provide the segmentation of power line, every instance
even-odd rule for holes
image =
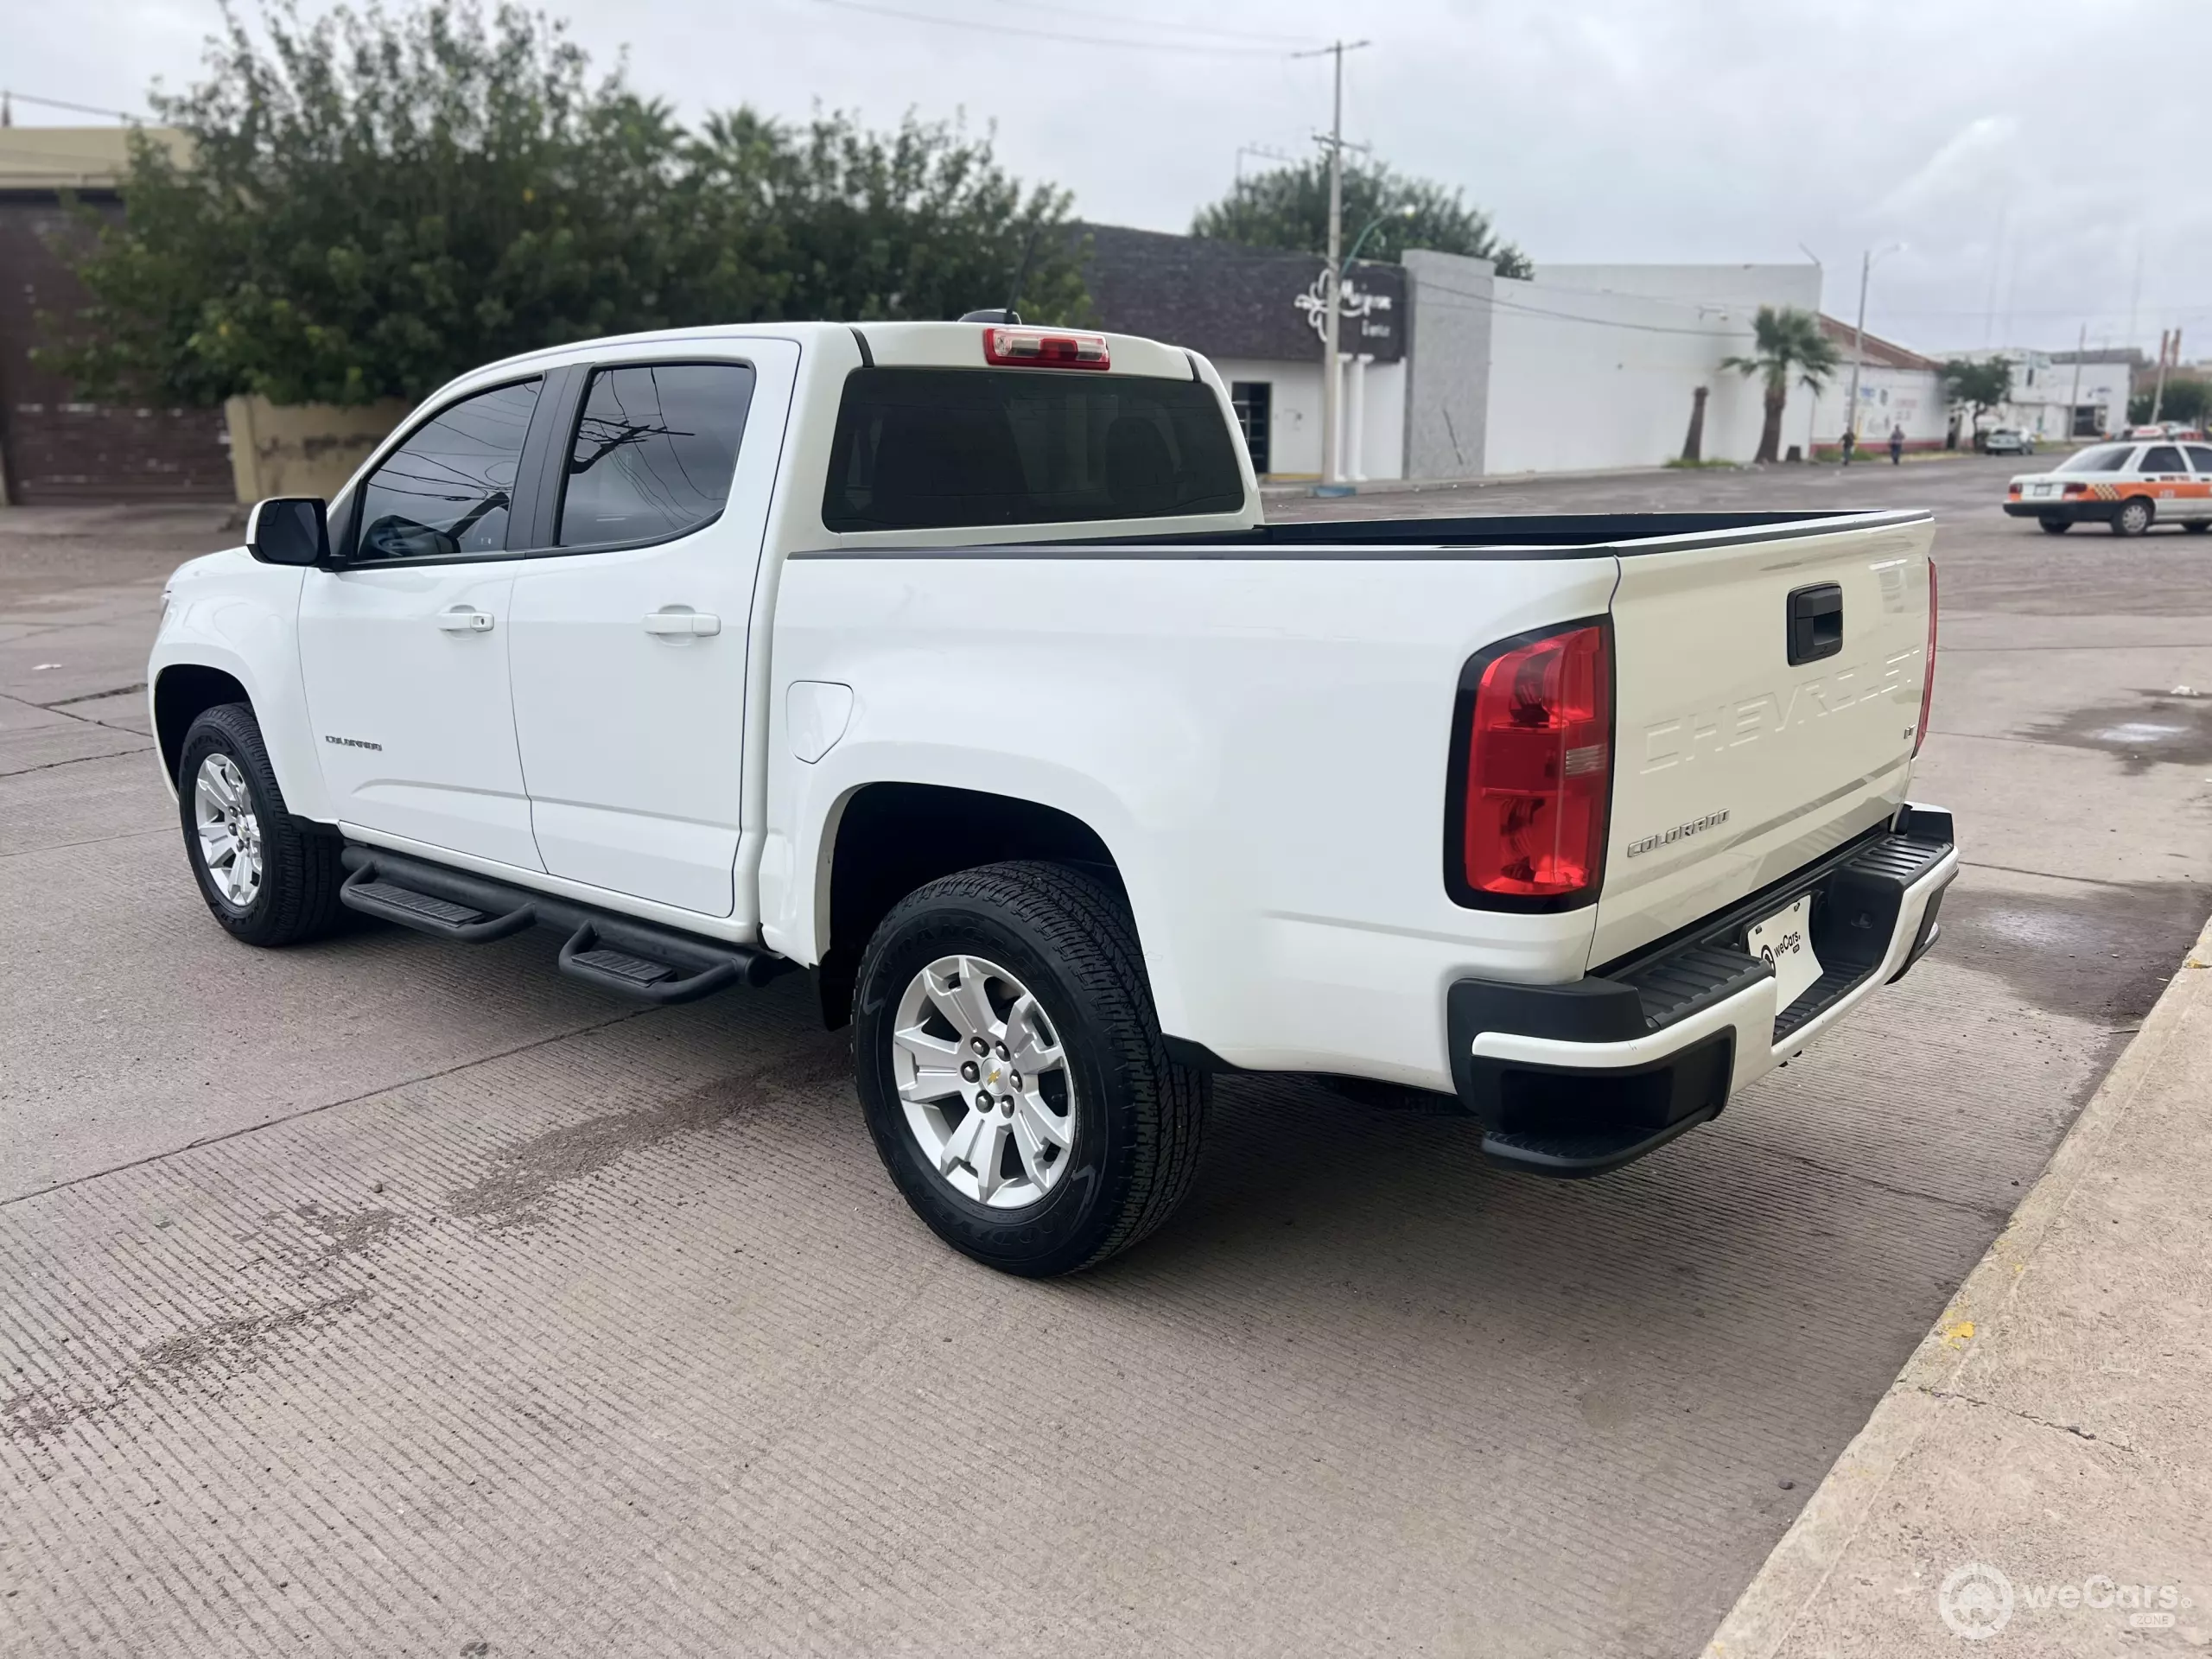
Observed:
[[[855,0],[816,0],[818,3],[861,13],[998,35],[1160,53],[1243,57],[1280,58],[1287,55],[1283,50],[1093,36],[917,12]]]
[[[1160,18],[1142,14],[1119,13],[1040,3],[1040,0],[991,0],[994,3],[1027,10],[1179,33],[1208,35],[1224,38],[1288,47],[1306,45],[1312,36],[1256,33]]]

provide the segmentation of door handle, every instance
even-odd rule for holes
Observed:
[[[436,627],[449,632],[485,632],[492,631],[494,626],[494,619],[491,614],[468,607],[457,606],[438,614],[435,620]]]
[[[650,635],[682,637],[712,636],[720,634],[721,625],[719,616],[714,613],[694,611],[687,607],[669,607],[646,615],[643,620],[644,628]]]

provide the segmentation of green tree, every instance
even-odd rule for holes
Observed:
[[[779,287],[773,315],[791,318],[920,319],[951,317],[977,308],[1012,305],[1033,320],[1077,323],[1091,315],[1079,267],[1084,249],[1068,234],[1071,195],[1047,185],[1025,187],[996,163],[989,140],[969,138],[957,126],[906,118],[890,132],[866,131],[844,114],[819,115],[801,128],[789,128],[741,109],[708,119],[702,137],[686,149],[684,194],[696,202],[705,226],[694,238],[702,258],[710,260],[765,213],[781,236],[773,260]],[[734,218],[729,238],[714,227],[723,213]],[[712,308],[711,284],[691,308]]]
[[[2196,379],[2173,378],[2170,373],[2161,399],[2152,390],[2135,394],[2129,401],[2126,416],[2131,423],[2149,423],[2152,419],[2153,403],[2157,401],[2159,421],[2174,421],[2202,429],[2212,407],[2212,385]]]
[[[804,317],[944,316],[1020,295],[1043,315],[1077,321],[1087,309],[1063,192],[1021,186],[996,164],[988,142],[912,119],[881,135],[833,113],[794,130],[741,108],[690,133],[616,73],[599,79],[559,25],[512,6],[441,0],[401,13],[340,5],[306,22],[289,0],[274,0],[253,31],[231,10],[208,48],[207,79],[154,107],[191,140],[187,163],[140,138],[123,189],[128,216],[77,241],[71,257],[93,301],[41,356],[90,396],[205,403],[252,391],[281,403],[416,398],[456,373],[492,359],[597,335],[665,326]]]
[[[2008,401],[2011,389],[2011,365],[2003,359],[1952,359],[1944,363],[1941,374],[1947,395],[1955,407],[1964,406],[1968,411],[1967,430],[1971,433],[1977,430],[1983,413]]]
[[[1489,215],[1465,203],[1463,192],[1431,181],[1405,177],[1382,165],[1347,168],[1343,178],[1342,212],[1345,251],[1363,228],[1379,219],[1363,251],[1363,257],[1396,262],[1406,249],[1427,249],[1494,260],[1499,275],[1525,279],[1533,276],[1534,267],[1519,248],[1497,238]],[[1240,179],[1223,199],[1199,210],[1192,220],[1192,235],[1261,247],[1291,249],[1323,257],[1327,245],[1328,164],[1324,157]]]
[[[1784,410],[1792,379],[1816,392],[1835,371],[1840,355],[1814,313],[1799,308],[1761,305],[1754,317],[1754,353],[1725,359],[1721,366],[1764,378],[1764,419],[1754,461],[1772,462],[1778,460]]]

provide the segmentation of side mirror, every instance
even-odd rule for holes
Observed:
[[[267,563],[291,566],[309,566],[326,561],[330,555],[326,503],[320,498],[273,498],[258,502],[250,515],[246,530],[246,545],[253,557]]]

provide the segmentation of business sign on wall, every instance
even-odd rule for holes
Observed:
[[[1365,273],[1353,273],[1343,281],[1338,296],[1339,333],[1338,349],[1341,353],[1394,359],[1399,355],[1396,296],[1363,279]],[[1325,339],[1327,303],[1324,292],[1328,270],[1325,264],[1306,291],[1297,296],[1293,303],[1306,317],[1318,341]]]
[[[1220,359],[1319,362],[1325,305],[1320,292],[1326,264],[1310,254],[1249,248],[1229,243],[1105,226],[1084,226],[1086,280],[1100,327],[1166,340]],[[1405,274],[1396,264],[1363,261],[1346,276],[1340,300],[1339,350],[1388,363],[1404,357],[1408,321]]]

